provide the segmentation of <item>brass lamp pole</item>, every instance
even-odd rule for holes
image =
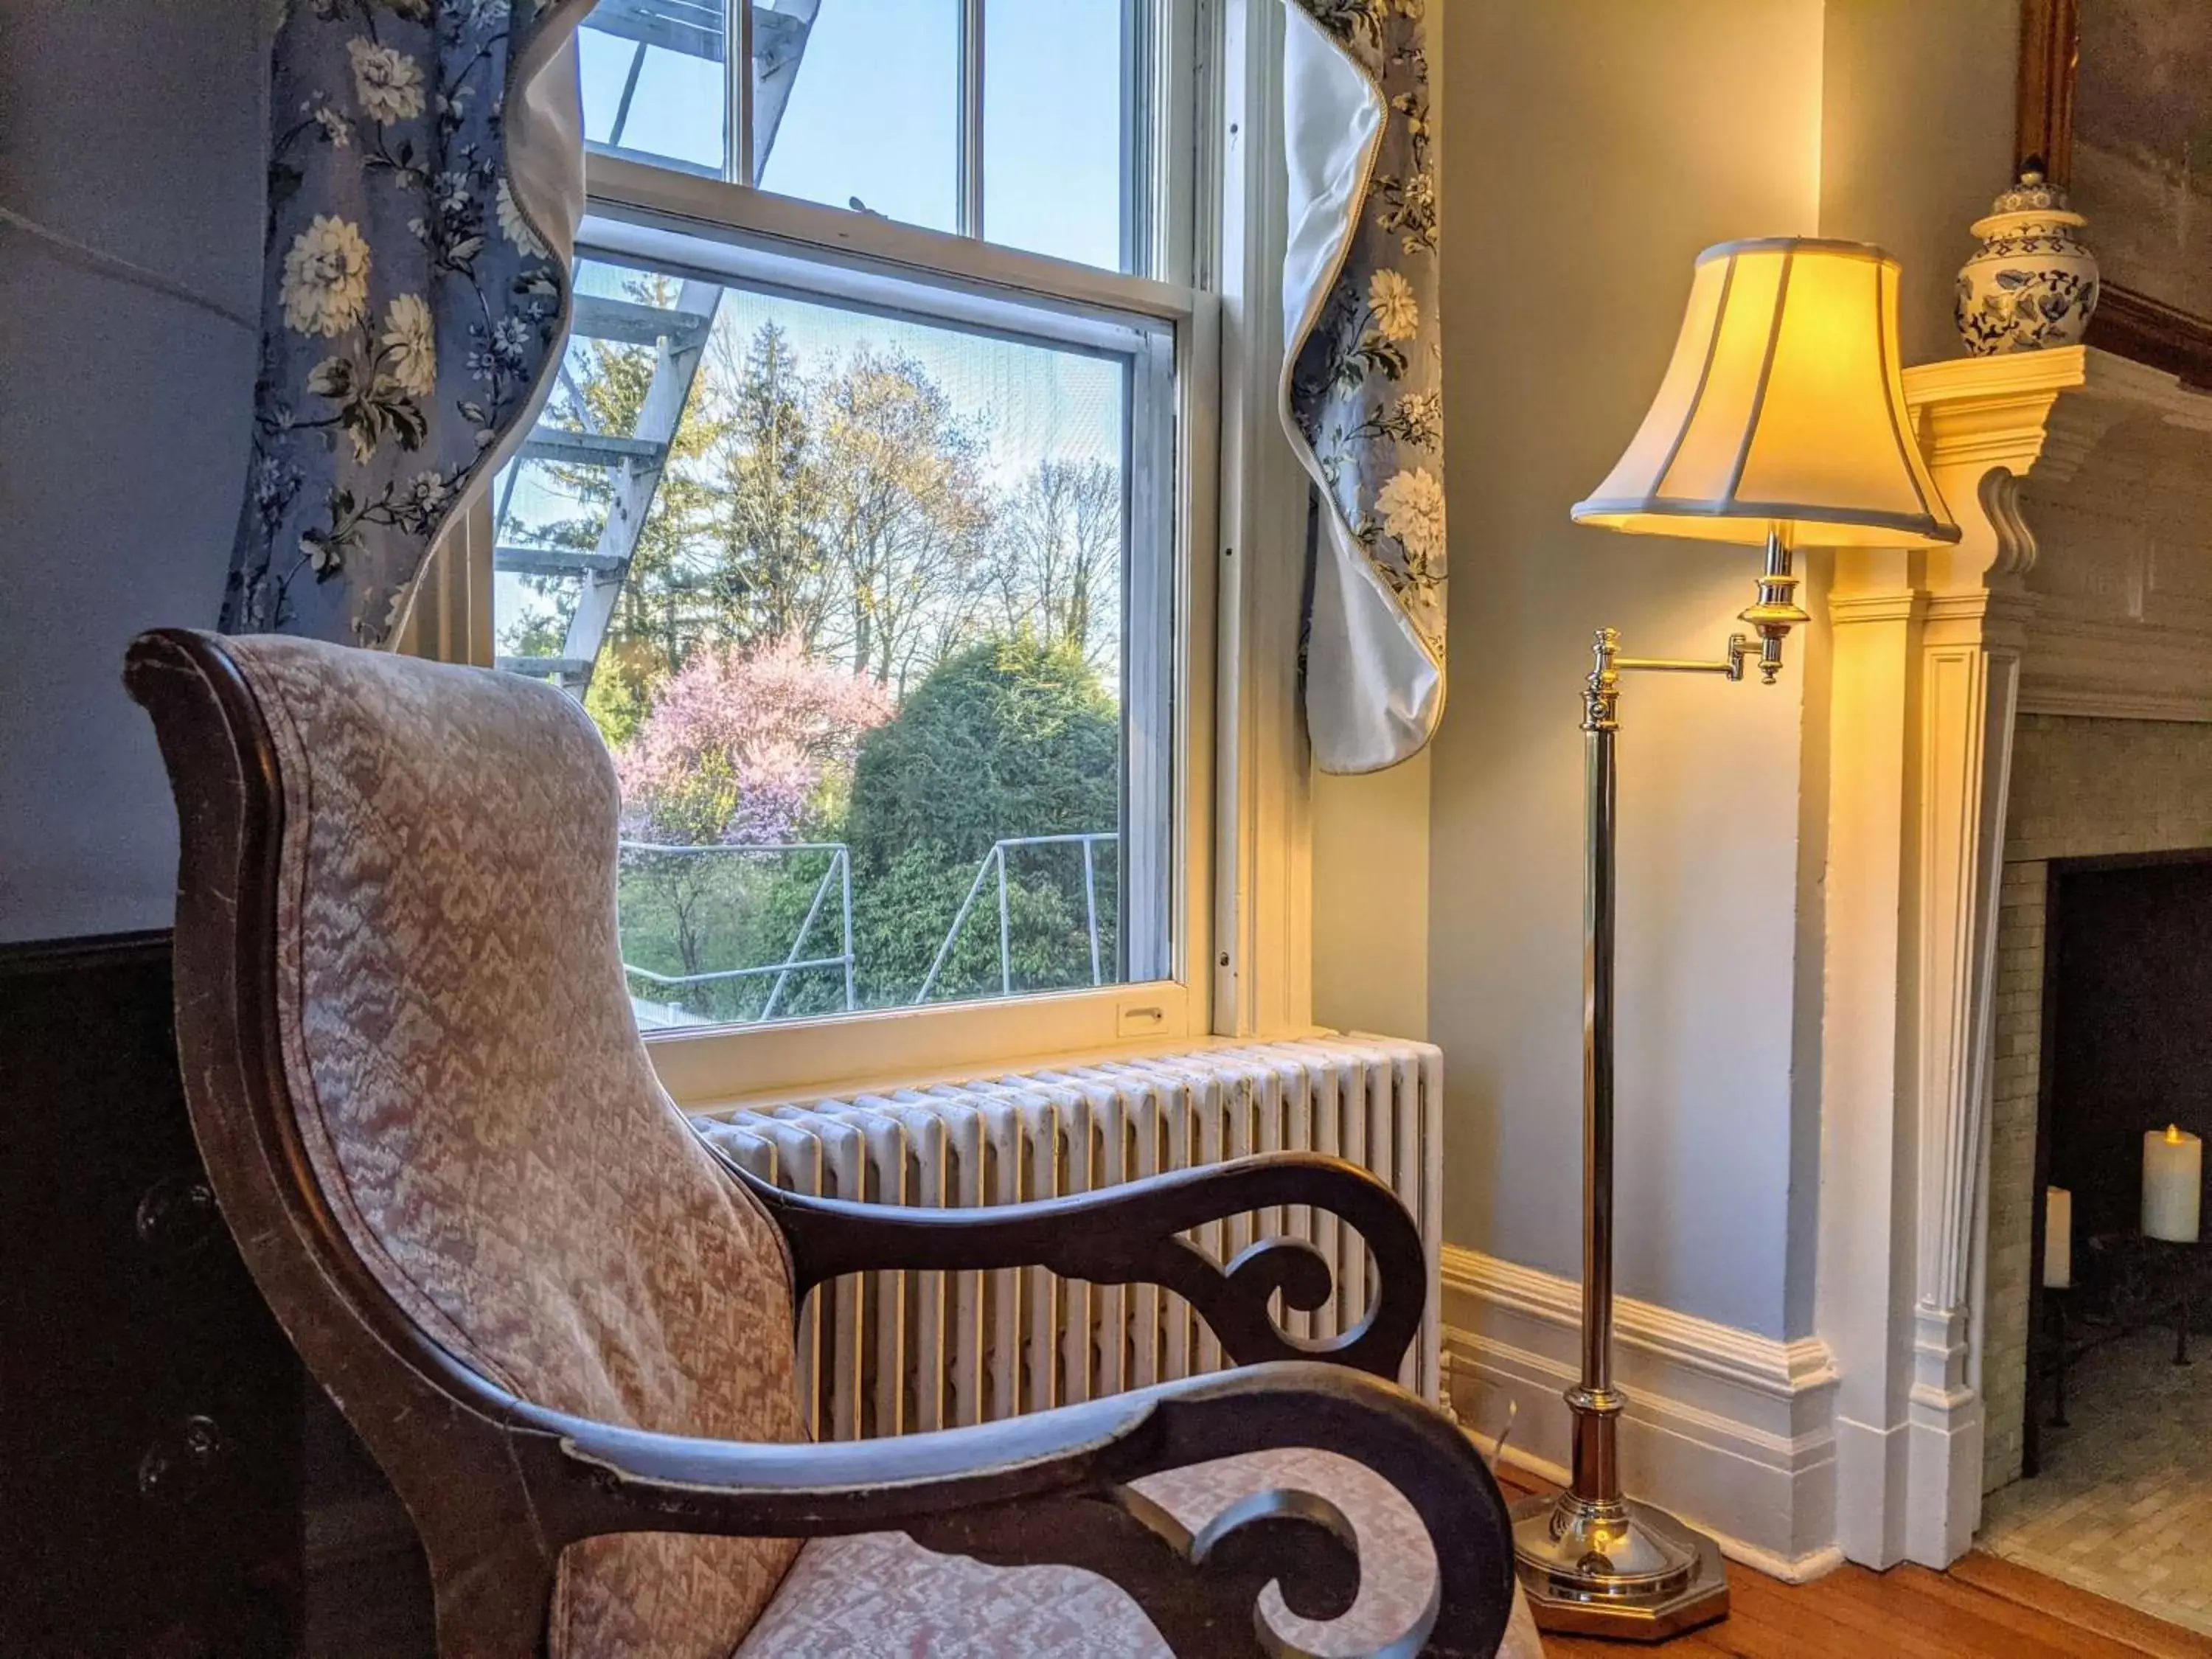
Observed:
[[[1617,629],[1599,629],[1583,695],[1586,811],[1584,921],[1583,1330],[1580,1382],[1565,1396],[1573,1415],[1571,1485],[1558,1498],[1527,1500],[1514,1510],[1517,1569],[1539,1625],[1548,1629],[1656,1641],[1725,1615],[1729,1598],[1724,1565],[1714,1540],[1623,1490],[1617,1434],[1626,1401],[1612,1377],[1618,710],[1621,675],[1632,672],[1713,673],[1737,682],[1754,657],[1764,683],[1776,682],[1788,633],[1809,617],[1796,603],[1792,550],[1800,539],[1831,545],[1927,546],[1959,539],[1911,433],[1896,353],[1897,262],[1866,246],[1795,238],[1722,244],[1699,256],[1682,332],[1656,399],[1629,449],[1595,494],[1572,509],[1575,520],[1630,531],[1765,544],[1757,596],[1717,660],[1622,656]]]

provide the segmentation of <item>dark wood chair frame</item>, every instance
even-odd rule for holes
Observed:
[[[1510,1522],[1497,1486],[1476,1450],[1447,1419],[1392,1383],[1424,1311],[1426,1267],[1417,1229],[1393,1194],[1367,1172],[1330,1158],[1282,1153],[1193,1170],[1064,1200],[964,1212],[892,1208],[798,1196],[729,1169],[769,1211],[790,1251],[796,1300],[836,1275],[875,1269],[990,1269],[1035,1266],[1096,1284],[1157,1284],[1188,1299],[1241,1368],[989,1425],[856,1443],[744,1444],[684,1437],[572,1417],[507,1395],[427,1338],[384,1292],[337,1224],[307,1160],[283,1064],[276,998],[277,854],[283,809],[273,746],[252,691],[217,636],[161,629],[133,644],[125,682],[152,717],[176,797],[182,834],[174,960],[178,1037],[191,1119],[221,1206],[255,1279],[307,1363],[370,1448],[416,1520],[433,1577],[440,1651],[449,1659],[537,1659],[544,1650],[551,1587],[562,1549],[595,1535],[640,1530],[795,1538],[901,1530],[927,1547],[996,1565],[1065,1564],[1099,1573],[1128,1591],[1178,1656],[1299,1651],[1262,1627],[1255,1601],[1271,1582],[1297,1616],[1328,1620],[1350,1608],[1361,1571],[1351,1526],[1333,1505],[1308,1493],[1271,1491],[1232,1506],[1194,1536],[1127,1484],[1146,1475],[1267,1448],[1314,1448],[1347,1455],[1381,1474],[1410,1501],[1435,1546],[1439,1571],[1427,1619],[1382,1653],[1490,1656],[1505,1628],[1514,1593]],[[1381,1293],[1358,1328],[1328,1341],[1301,1342],[1276,1327],[1268,1301],[1310,1310],[1329,1294],[1332,1271],[1317,1252],[1291,1240],[1255,1243],[1224,1269],[1177,1235],[1203,1223],[1276,1205],[1308,1205],[1338,1214],[1364,1238]]]

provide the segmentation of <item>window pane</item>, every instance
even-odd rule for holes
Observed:
[[[1128,182],[1124,140],[1125,28],[1133,0],[991,0],[986,9],[984,132],[984,232],[986,240],[1109,269],[1130,269],[1124,226]]]
[[[759,131],[755,143],[763,149],[758,183],[774,191],[836,206],[861,208],[905,222],[948,231],[957,228],[957,205],[960,7],[957,0],[819,0],[819,9],[805,34],[803,61],[783,85],[787,96],[771,146]],[[781,0],[784,11],[798,12],[807,0]],[[764,105],[774,79],[761,81]]]
[[[623,793],[620,934],[641,1024],[748,1022],[1039,993],[1166,976],[1171,869],[1171,332],[1150,322],[1070,314],[885,276],[866,303],[795,297],[787,280],[681,277],[588,258],[578,266],[578,326],[547,413],[500,485],[495,610],[504,665],[558,679],[581,698],[615,751]]]
[[[725,0],[599,0],[577,32],[586,140],[595,147],[720,176],[725,173],[726,100]]]

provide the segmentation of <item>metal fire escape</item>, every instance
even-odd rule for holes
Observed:
[[[564,361],[559,370],[583,429],[539,423],[507,469],[498,502],[493,566],[497,572],[578,580],[581,589],[558,654],[501,657],[501,668],[551,679],[580,697],[589,681],[665,471],[723,290],[714,283],[685,279],[670,308],[598,295],[574,296],[572,337],[653,347],[654,369],[631,434],[599,431]],[[659,48],[724,64],[728,58],[730,7],[745,0],[600,0],[584,27],[633,44],[629,69],[608,139],[590,144],[592,150],[719,176],[713,170],[628,148],[622,143],[648,49]],[[509,509],[521,468],[534,461],[607,470],[611,480],[610,510],[590,550],[533,546],[509,535]],[[750,7],[753,154],[765,167],[822,0],[764,0]]]

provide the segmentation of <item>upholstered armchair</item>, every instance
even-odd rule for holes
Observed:
[[[222,1206],[258,1283],[306,1361],[387,1473],[418,1526],[434,1586],[440,1651],[450,1659],[788,1659],[805,1655],[1209,1655],[1353,1651],[1483,1656],[1537,1651],[1515,1601],[1507,1513],[1483,1462],[1447,1420],[1391,1383],[1423,1308],[1423,1257],[1412,1224],[1386,1188],[1348,1164],[1299,1154],[1248,1160],[1052,1203],[958,1212],[892,1209],[795,1197],[720,1163],[656,1084],[627,1000],[614,927],[617,785],[595,730],[573,702],[541,683],[298,641],[161,631],[135,643],[126,679],[153,718],[180,812],[181,859],[175,943],[179,1038],[191,1116]],[[1242,1368],[999,1423],[859,1444],[805,1442],[793,1377],[796,1300],[834,1276],[882,1267],[987,1268],[1032,1264],[1101,1283],[1152,1282],[1188,1297]],[[1287,1202],[1328,1207],[1365,1238],[1386,1289],[1363,1325],[1331,1342],[1299,1343],[1268,1317],[1270,1300],[1316,1306],[1329,1270],[1303,1245],[1258,1245],[1224,1268],[1181,1237],[1205,1220]]]

